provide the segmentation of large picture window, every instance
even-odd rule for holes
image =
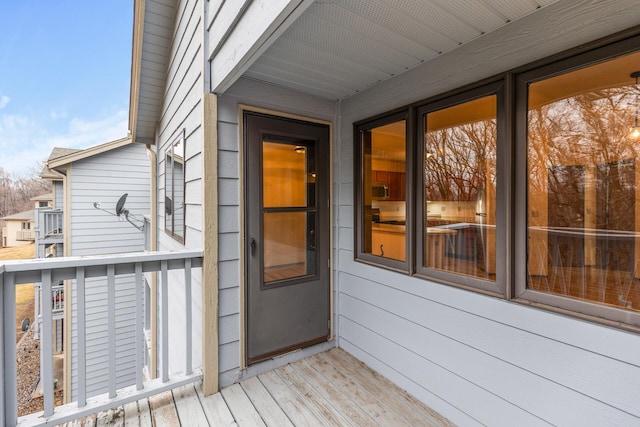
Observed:
[[[638,92],[635,76],[640,67],[640,53],[624,53],[619,56],[559,74],[554,68],[573,65],[569,62],[552,65],[523,76],[520,87],[526,94],[526,150],[521,155],[526,158],[526,282],[519,285],[522,297],[616,320],[629,320],[629,313],[640,312],[640,239],[640,180],[638,162],[640,155],[640,136],[637,132]]]

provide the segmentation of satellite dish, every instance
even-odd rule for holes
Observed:
[[[126,200],[129,193],[124,193],[118,200],[116,204],[115,213],[109,211],[102,208],[101,207],[99,202],[94,202],[93,204],[94,208],[102,211],[114,216],[120,218],[124,215],[124,219],[136,228],[142,232],[144,228],[144,220],[130,213],[125,207]]]
[[[125,210],[124,207],[128,194],[129,193],[124,193],[119,199],[116,204],[116,215],[119,216],[122,214],[125,214],[125,217],[128,213],[129,212]]]

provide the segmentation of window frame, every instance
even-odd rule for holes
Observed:
[[[165,232],[175,240],[182,244],[185,244],[186,236],[186,168],[187,164],[186,153],[186,129],[182,129],[165,150],[164,163],[165,161],[164,186],[164,190],[165,198],[164,203],[165,207],[164,224]],[[183,211],[183,226],[182,235],[176,231],[175,222],[175,213],[176,209],[175,198],[175,175],[173,167],[175,157],[174,148],[180,141],[183,146],[183,178],[182,189],[184,198],[182,207]],[[171,218],[169,222],[168,219],[166,201],[169,196],[167,193],[167,187],[169,172],[169,168],[171,168],[171,201],[170,211]],[[169,165],[168,158],[171,158],[171,165]]]
[[[510,235],[506,208],[510,189],[508,177],[510,173],[510,157],[511,149],[509,141],[508,112],[510,108],[506,94],[507,78],[461,91],[449,96],[440,98],[422,105],[417,110],[418,139],[416,142],[415,170],[419,171],[423,168],[426,128],[425,116],[430,113],[489,96],[496,96],[496,255],[496,259],[507,259],[507,251],[506,236]],[[415,223],[413,239],[415,243],[416,277],[431,280],[450,285],[507,297],[508,265],[496,263],[496,281],[492,281],[462,274],[426,267],[424,260],[425,233],[421,231],[426,225],[424,224],[425,212],[424,187],[426,183],[424,173],[412,178],[415,182]]]
[[[413,191],[413,163],[410,159],[414,157],[413,144],[409,143],[414,139],[412,130],[415,126],[413,122],[414,110],[408,107],[396,110],[368,119],[354,123],[354,224],[355,228],[354,255],[356,261],[382,267],[406,274],[410,274],[413,270],[413,262],[411,246],[412,242],[411,233],[413,226],[413,204],[411,195]],[[405,120],[405,172],[406,176],[405,183],[405,260],[403,261],[377,256],[364,251],[364,226],[363,222],[364,216],[364,202],[363,197],[364,171],[362,158],[363,148],[362,132],[396,122]]]
[[[527,274],[528,252],[527,241],[528,213],[528,178],[527,146],[528,118],[528,90],[529,84],[541,81],[610,60],[628,54],[640,52],[640,34],[628,38],[603,45],[597,42],[593,43],[594,48],[526,70],[516,76],[515,85],[515,165],[514,176],[515,188],[522,189],[515,194],[514,213],[515,230],[514,237],[514,252],[522,255],[509,260],[514,266],[514,293],[513,300],[580,317],[584,317],[626,328],[640,328],[640,313],[587,300],[581,300],[557,294],[541,292],[527,288]]]

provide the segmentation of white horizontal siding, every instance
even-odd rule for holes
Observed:
[[[114,213],[117,201],[124,192],[128,194],[125,207],[131,214],[140,219],[150,211],[150,168],[145,146],[141,144],[131,144],[72,163],[71,172],[71,208],[69,214],[71,218],[71,256],[81,256],[144,251],[144,234],[123,219],[94,208],[93,203],[99,202],[101,208]],[[107,289],[106,278],[87,280],[86,298],[87,356],[87,395],[96,395],[107,391],[108,382],[107,313],[106,303]],[[116,364],[118,387],[135,383],[135,361],[133,353],[126,350],[133,346],[135,301],[133,275],[116,276],[116,328],[118,360]],[[71,373],[73,398],[77,397],[77,321],[76,290],[74,281],[72,295],[72,339]]]
[[[187,0],[177,2],[172,40],[170,45],[166,84],[163,89],[164,95],[158,126],[157,154],[158,250],[178,250],[186,248],[202,249],[202,159],[200,155],[203,146],[202,123],[202,99],[204,92],[204,56],[202,44],[204,34],[203,0]],[[193,368],[201,366],[201,296],[202,290],[200,269],[194,269],[192,276],[192,307],[184,308],[184,272],[170,272],[168,277],[169,319],[169,368],[170,372],[184,371],[185,363],[184,339],[186,335],[185,324],[185,313],[190,310],[193,317]],[[185,228],[184,245],[165,232],[164,200],[165,196],[165,153],[183,132],[185,137],[185,205],[184,214]],[[158,367],[163,363],[160,356],[161,335],[159,331],[158,336]],[[161,281],[160,277],[157,284],[160,290]]]
[[[559,2],[407,72],[341,102],[339,107],[341,125],[337,130],[335,189],[339,260],[338,267],[339,345],[347,350],[459,425],[639,425],[640,419],[640,335],[396,273],[354,261],[353,154],[353,122],[460,87],[637,24],[636,3],[632,1],[590,1],[572,0]]]

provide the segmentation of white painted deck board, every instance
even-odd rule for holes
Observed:
[[[236,383],[228,387],[221,390],[222,395],[226,403],[237,422],[238,426],[266,426],[260,415],[240,385]]]
[[[283,426],[281,427],[294,426],[286,414],[269,393],[257,377],[253,377],[241,382],[241,385],[244,391],[247,395],[267,426]]]
[[[238,426],[234,419],[221,394],[219,393],[204,397],[199,386],[196,386],[196,390],[201,403],[206,414],[209,422],[211,426],[230,427]]]
[[[334,349],[239,382],[223,389],[219,393],[204,397],[199,384],[191,384],[79,420],[64,425],[70,427],[112,425],[128,427],[218,426],[223,427],[264,426],[272,427],[363,426],[418,426],[449,427],[454,425],[421,403],[341,349]]]
[[[205,427],[209,425],[208,421],[203,408],[197,395],[193,384],[190,384],[173,390],[174,399],[181,425],[197,427],[201,426]]]

